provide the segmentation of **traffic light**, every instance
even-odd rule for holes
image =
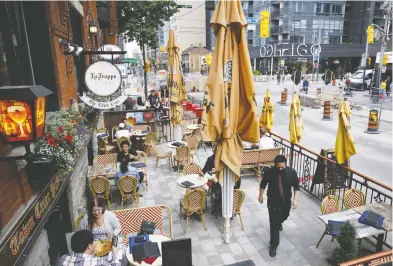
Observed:
[[[388,54],[384,54],[383,59],[383,65],[387,65],[388,63]]]
[[[270,11],[261,11],[260,14],[260,37],[263,38],[269,38],[270,34]]]
[[[372,26],[368,26],[367,35],[367,42],[370,44],[374,43],[374,27]]]
[[[371,65],[371,57],[367,57],[367,65]]]
[[[144,72],[149,72],[150,70],[150,62],[146,62],[145,65],[144,70],[146,71]]]
[[[211,65],[212,57],[212,53],[210,53],[206,55],[206,62],[207,66],[210,66]]]

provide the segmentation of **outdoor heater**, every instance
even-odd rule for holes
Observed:
[[[10,143],[20,143],[25,146],[26,150],[25,158],[31,156],[30,143],[36,141],[44,135],[46,107],[46,97],[54,92],[41,85],[29,85],[27,86],[8,86],[0,87],[0,132],[6,135],[7,138]],[[18,157],[10,157],[9,160],[22,159]],[[3,160],[8,157],[0,159]]]

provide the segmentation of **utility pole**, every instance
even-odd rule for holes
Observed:
[[[316,61],[316,56],[314,52],[312,55],[313,74],[312,77],[312,81],[313,83],[316,79],[315,78],[315,74],[316,70],[314,66],[314,65]],[[317,35],[316,37],[316,32],[314,31],[312,36],[313,44],[314,45],[316,45],[317,44],[316,39]]]
[[[383,62],[384,54],[387,43],[389,33],[389,29],[390,23],[392,19],[392,2],[390,1],[385,1],[384,6],[386,7],[384,11],[384,21],[385,19],[384,29],[382,29],[378,26],[373,24],[373,26],[374,26],[380,30],[382,36],[381,47],[378,66],[378,71],[376,77],[376,87],[379,88],[380,86],[381,81],[381,77]]]
[[[367,28],[366,35],[366,45],[364,58],[362,58],[362,64],[364,67],[362,83],[362,90],[366,89],[365,88],[365,81],[364,83],[365,78],[365,74],[367,66],[368,50],[368,35],[369,33]],[[371,86],[371,81],[370,84]],[[371,92],[371,89],[370,90]]]

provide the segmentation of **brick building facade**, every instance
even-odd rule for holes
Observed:
[[[72,102],[77,101],[79,93],[85,90],[84,79],[84,72],[93,59],[89,56],[64,55],[65,47],[60,40],[77,45],[85,50],[96,50],[104,44],[117,44],[117,17],[115,1],[30,1],[6,1],[0,3],[0,86],[35,85],[42,85],[54,92],[47,98],[47,111],[56,111],[70,106]],[[9,238],[17,231],[17,227],[23,224],[23,220],[43,191],[32,188],[27,179],[25,168],[25,161],[0,161],[0,219],[0,261],[12,261],[12,265],[22,265],[37,266],[57,265],[56,261],[64,250],[65,243],[58,244],[65,241],[54,238],[50,223],[55,223],[59,217],[54,217],[51,210],[38,229],[31,233],[20,247],[16,254],[7,254],[4,250],[9,248]],[[68,182],[63,189],[59,191],[60,195],[56,198],[56,207],[65,206],[63,217],[71,227],[77,213],[77,208],[84,204],[83,194],[85,179],[81,179],[82,173],[87,167],[87,157],[86,150],[80,158],[77,169],[69,178],[73,182]],[[0,157],[7,156],[13,148],[0,142]],[[90,26],[97,26],[97,32],[90,32]]]

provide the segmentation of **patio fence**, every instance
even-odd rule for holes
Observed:
[[[297,171],[299,177],[301,188],[320,201],[327,195],[336,195],[341,202],[343,208],[344,203],[343,198],[346,191],[353,188],[359,189],[365,194],[366,203],[381,202],[392,205],[392,187],[343,165],[338,164],[330,158],[325,157],[314,152],[300,145],[293,144],[288,140],[270,132],[270,137],[274,140],[275,146],[284,148],[284,154],[288,159],[288,165]]]

